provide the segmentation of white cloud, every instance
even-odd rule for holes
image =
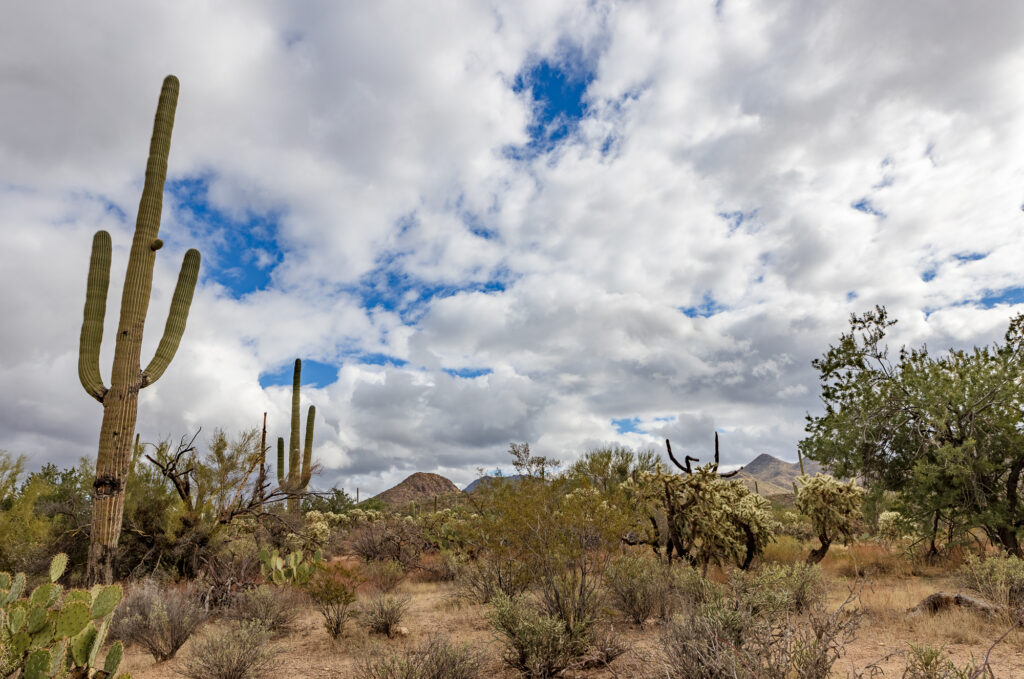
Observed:
[[[536,451],[565,459],[597,444],[660,445],[665,437],[704,456],[716,427],[722,434],[724,464],[739,464],[764,451],[791,458],[819,389],[809,363],[844,331],[849,313],[885,303],[899,321],[890,344],[969,345],[998,340],[1019,303],[981,308],[977,300],[1023,284],[1024,93],[1013,85],[1024,64],[1024,8],[1010,3],[883,3],[819,5],[727,1],[716,7],[658,3],[341,4],[232,2],[191,6],[123,2],[100,10],[78,3],[25,4],[7,13],[0,34],[0,218],[5,236],[0,256],[0,388],[8,396],[0,413],[0,447],[64,465],[95,450],[100,407],[82,392],[74,372],[90,237],[98,227],[112,231],[115,251],[102,366],[110,366],[113,328],[159,81],[171,71],[183,81],[169,167],[171,179],[205,177],[210,205],[243,225],[250,215],[277,216],[276,253],[263,244],[246,254],[222,231],[167,200],[143,358],[155,349],[183,250],[194,245],[204,252],[204,273],[179,354],[159,384],[141,393],[139,429],[145,437],[257,426],[267,410],[273,438],[287,422],[288,389],[259,387],[259,375],[283,369],[297,356],[341,366],[336,383],[302,392],[318,408],[316,456],[327,468],[321,481],[376,492],[416,470],[437,470],[462,483],[504,461],[509,440],[529,440]],[[585,93],[586,117],[548,152],[514,158],[506,149],[525,147],[538,103],[514,87],[516,74],[544,59],[594,71]],[[238,299],[210,273],[229,266],[272,268],[270,286]],[[365,304],[367,274],[397,299],[389,308]],[[359,354],[384,354],[408,363],[384,367],[359,362]],[[637,432],[619,433],[611,421],[638,417]],[[444,369],[491,370],[479,377],[458,378]],[[704,307],[719,313],[693,319],[681,310]]]

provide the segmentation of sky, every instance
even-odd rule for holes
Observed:
[[[847,329],[849,316],[883,304],[897,320],[890,346],[968,347],[998,341],[1013,314],[1024,312],[1024,2],[988,1],[568,2],[541,0],[506,2],[74,2],[8,3],[0,27],[0,418],[0,449],[64,467],[96,452],[102,409],[78,384],[77,356],[91,237],[100,228],[113,235],[113,261],[101,369],[109,381],[116,317],[161,80],[172,72],[181,83],[142,362],[147,363],[159,340],[183,253],[192,246],[203,253],[200,278],[180,349],[161,380],[141,392],[137,429],[144,442],[257,427],[267,411],[269,439],[288,435],[292,362],[304,360],[302,402],[317,405],[314,456],[323,469],[313,485],[373,494],[417,471],[437,472],[464,486],[482,470],[509,469],[511,441],[568,462],[590,449],[611,445],[662,449],[666,437],[678,451],[707,458],[719,431],[723,465],[743,464],[762,452],[794,461],[806,414],[822,412],[817,375],[809,364]]]

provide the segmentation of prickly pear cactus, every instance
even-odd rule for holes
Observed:
[[[310,560],[306,560],[302,552],[296,551],[291,553],[286,557],[281,557],[277,550],[270,551],[262,549],[259,555],[261,563],[261,570],[264,577],[277,585],[291,584],[300,585],[308,583],[317,569],[322,563],[322,556],[320,551],[316,551]]]
[[[6,573],[0,573],[0,677],[19,676],[25,679],[65,677],[69,679],[106,679],[114,677],[123,655],[122,644],[117,642],[108,650],[101,668],[98,658],[114,611],[123,596],[118,585],[96,586],[92,591],[78,590],[65,591],[57,582],[67,566],[67,555],[58,553],[51,562],[48,582],[38,585],[26,597],[26,577],[22,572],[13,577]],[[125,675],[119,675],[117,679],[130,679]]]

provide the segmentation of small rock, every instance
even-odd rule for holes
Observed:
[[[405,637],[409,635],[409,631],[407,627],[401,626],[395,630],[396,636]]]

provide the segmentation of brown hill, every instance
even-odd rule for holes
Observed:
[[[786,462],[768,454],[762,454],[744,466],[742,470],[735,478],[744,482],[750,490],[754,490],[756,479],[758,492],[764,496],[771,496],[783,494],[793,494],[793,483],[800,474],[800,468],[798,463]],[[817,462],[805,460],[804,466],[807,473],[812,475],[823,470]]]
[[[407,505],[411,502],[421,503],[431,501],[436,497],[445,497],[455,494],[462,494],[452,481],[440,475],[433,473],[416,472],[395,486],[374,496],[393,508]]]

